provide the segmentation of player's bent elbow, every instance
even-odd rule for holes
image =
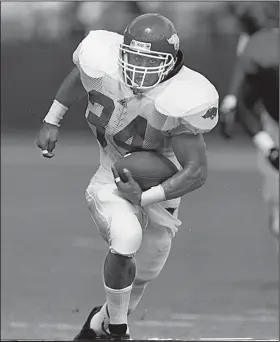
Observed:
[[[175,193],[169,194],[169,196],[167,196],[167,199],[171,199],[183,196],[200,188],[205,184],[207,177],[207,168],[204,166],[199,166],[194,169],[192,173],[188,173],[186,176],[185,181],[183,181],[179,191]]]
[[[194,167],[192,172],[187,174],[186,176],[186,180],[183,186],[181,187],[180,192],[180,196],[183,196],[202,187],[205,183],[207,178],[207,166],[205,165]],[[180,197],[178,196],[174,196],[174,198],[176,197]]]

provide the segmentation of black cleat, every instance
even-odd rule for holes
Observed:
[[[109,323],[109,327],[110,333],[106,330],[104,326],[104,321],[102,324],[102,330],[104,334],[98,336],[94,330],[90,328],[90,324],[92,317],[96,314],[101,310],[102,306],[96,306],[90,313],[86,321],[81,330],[75,337],[72,341],[87,340],[128,340],[130,339],[130,335],[126,333],[127,328],[127,324],[115,325],[117,326],[111,325]]]
[[[109,334],[104,328],[104,326],[102,326],[102,330],[107,333],[107,339],[116,340],[128,340],[130,339],[130,335],[126,333],[127,329],[127,324],[119,324],[117,325],[109,324]]]
[[[103,336],[97,336],[94,330],[90,328],[90,324],[92,317],[96,314],[101,310],[102,306],[98,306],[94,308],[93,309],[90,313],[87,319],[80,332],[75,336],[74,341],[81,340],[89,340],[94,339],[92,340],[104,338]],[[105,333],[104,336],[106,336]]]

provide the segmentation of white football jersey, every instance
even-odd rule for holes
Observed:
[[[127,153],[138,150],[152,150],[161,153],[169,158],[179,167],[178,162],[171,147],[172,136],[186,132],[191,134],[204,133],[209,131],[215,127],[218,121],[218,94],[214,86],[202,75],[184,66],[176,75],[140,95],[135,95],[131,89],[119,81],[119,68],[118,64],[119,46],[123,40],[123,36],[113,32],[101,30],[99,31],[91,31],[88,35],[80,44],[73,55],[73,61],[79,69],[82,83],[88,94],[88,106],[86,112],[86,118],[100,145],[100,161],[103,168],[109,170],[114,162]]]

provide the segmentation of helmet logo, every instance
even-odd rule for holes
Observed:
[[[179,50],[179,38],[177,34],[175,32],[168,40],[167,38],[168,43],[174,45],[174,48],[176,51]]]
[[[147,51],[150,51],[151,47],[151,43],[142,42],[134,40],[132,40],[130,44],[130,47],[136,49]]]

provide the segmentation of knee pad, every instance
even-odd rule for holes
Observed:
[[[135,214],[132,213],[114,212],[111,217],[110,230],[110,251],[116,254],[133,257],[139,248],[141,244],[142,240],[142,228]]]

